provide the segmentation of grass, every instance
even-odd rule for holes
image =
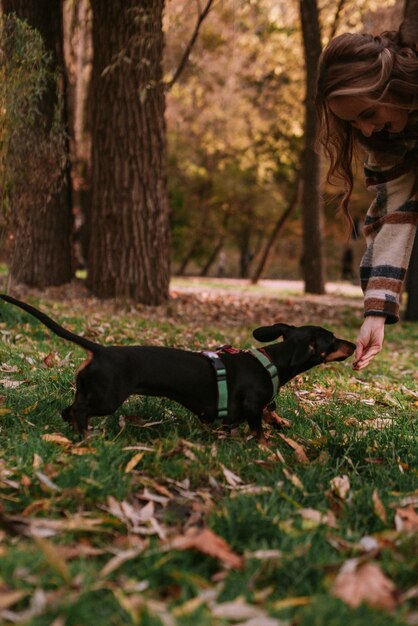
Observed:
[[[240,623],[250,626],[377,626],[417,624],[418,519],[417,358],[418,325],[404,323],[388,328],[384,351],[367,370],[355,373],[348,362],[320,367],[295,379],[279,393],[278,413],[292,422],[288,429],[267,431],[269,446],[260,446],[250,436],[245,424],[234,432],[203,426],[183,408],[164,399],[132,397],[113,417],[93,419],[90,435],[81,442],[61,420],[59,412],[72,398],[74,372],[85,357],[83,351],[50,335],[43,327],[9,305],[2,305],[0,377],[3,385],[0,408],[0,620],[4,623],[75,626],[80,624],[161,626],[221,626]],[[238,346],[255,345],[251,340],[253,301],[246,308],[239,300],[234,315],[219,318],[213,306],[190,297],[158,310],[112,306],[90,302],[35,301],[75,332],[85,331],[104,343],[156,343],[197,349],[231,341]],[[329,321],[308,303],[295,319],[316,314],[326,326],[348,339],[354,339],[359,320],[356,309],[331,310]],[[341,569],[351,558],[354,572],[342,585],[355,598],[366,589],[366,600],[354,608],[336,596],[335,589],[341,586]],[[193,529],[210,529],[204,548],[193,540]],[[210,327],[190,327],[211,310]],[[271,316],[271,301],[266,304],[266,317]]]

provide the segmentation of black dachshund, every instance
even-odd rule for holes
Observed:
[[[253,335],[258,341],[269,342],[283,336],[283,341],[266,346],[258,350],[223,350],[217,354],[154,346],[102,346],[67,330],[43,313],[32,306],[1,293],[0,298],[19,307],[34,316],[59,337],[72,342],[87,350],[88,357],[78,370],[76,378],[76,391],[73,403],[62,411],[62,417],[81,433],[86,431],[89,417],[113,414],[131,394],[166,397],[179,403],[194,413],[205,423],[214,423],[221,415],[224,422],[232,424],[246,421],[258,438],[262,437],[262,421],[263,411],[270,403],[276,390],[298,374],[322,363],[344,360],[353,354],[355,347],[353,343],[335,337],[329,330],[316,326],[305,326],[297,327],[279,323],[254,329]],[[219,406],[222,385],[225,391],[225,409]]]

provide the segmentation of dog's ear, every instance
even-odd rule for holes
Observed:
[[[286,334],[295,326],[291,326],[284,323],[278,323],[270,326],[265,326],[257,328],[253,331],[253,337],[257,340],[261,342],[267,342],[272,341],[282,336],[286,339]]]
[[[292,353],[290,364],[293,367],[298,367],[305,364],[308,360],[315,352],[315,346],[310,342],[306,342],[302,343],[296,343],[294,351]]]

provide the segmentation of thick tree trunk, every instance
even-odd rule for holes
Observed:
[[[19,180],[11,196],[13,241],[10,269],[12,280],[40,287],[63,284],[70,281],[72,277],[71,256],[71,209],[68,180],[68,163],[66,159],[64,142],[50,149],[48,136],[50,131],[57,102],[57,93],[55,81],[51,80],[39,107],[40,118],[47,123],[35,151],[28,146],[20,146],[22,158],[20,163],[24,176]],[[51,54],[54,67],[63,69],[63,44],[61,3],[54,0],[1,0],[4,13],[15,13],[18,18],[23,19],[40,32],[47,50]]]
[[[303,226],[303,262],[305,285],[305,292],[321,294],[325,293],[325,266],[323,246],[323,223],[320,176],[320,156],[314,149],[317,122],[314,101],[317,73],[317,65],[321,50],[321,43],[318,10],[316,0],[300,0],[300,10],[306,67],[305,141],[302,176],[303,180],[302,204]]]
[[[92,82],[93,103],[92,154],[92,198],[88,268],[88,284],[98,297],[125,297],[149,305],[157,305],[168,298],[170,254],[169,212],[166,179],[166,152],[165,99],[162,76],[163,35],[162,26],[163,0],[128,0],[122,4],[117,0],[92,0],[93,18],[93,51],[94,56]]]

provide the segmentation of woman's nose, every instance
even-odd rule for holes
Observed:
[[[360,130],[362,134],[366,137],[371,137],[372,133],[376,131],[376,126],[377,125],[372,122],[366,121],[362,120],[364,121],[358,121],[354,124],[356,128]]]

